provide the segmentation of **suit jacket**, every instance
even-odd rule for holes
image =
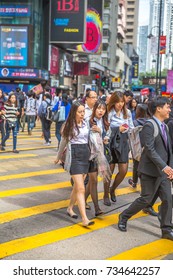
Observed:
[[[154,137],[154,127],[152,123],[148,122],[146,122],[143,127],[142,131],[141,132],[141,143],[144,148],[141,157],[138,168],[139,174],[141,173],[154,177],[159,177],[164,175],[163,171],[162,171],[167,165],[173,168],[173,160],[171,144],[170,137],[168,132],[166,128],[167,138],[168,142],[166,147],[159,125],[156,123],[157,124],[159,129],[159,133],[158,136]]]

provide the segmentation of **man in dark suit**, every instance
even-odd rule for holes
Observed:
[[[169,100],[164,97],[158,97],[150,103],[150,110],[156,123],[158,127],[159,131],[158,135],[154,138],[154,127],[152,123],[148,122],[144,125],[141,133],[142,145],[144,147],[138,169],[141,181],[141,196],[134,201],[129,207],[120,214],[119,219],[118,228],[122,231],[126,231],[127,223],[128,219],[150,204],[154,197],[159,196],[162,202],[160,210],[160,216],[161,218],[160,225],[162,232],[162,237],[173,241],[172,218],[172,206],[171,185],[171,181],[173,178],[173,162],[172,149],[169,135],[166,127],[163,121],[168,118],[170,111],[170,107]]]

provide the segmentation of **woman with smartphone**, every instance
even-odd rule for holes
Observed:
[[[129,152],[128,137],[128,130],[134,127],[132,118],[130,110],[127,109],[123,93],[119,91],[112,93],[108,106],[108,120],[110,124],[111,131],[110,143],[110,147],[112,156],[112,160],[110,164],[110,168],[113,175],[116,163],[118,166],[118,173],[117,173],[110,189],[110,196],[112,201],[116,203],[116,198],[115,191],[125,177],[128,169]],[[104,204],[109,206],[111,205],[108,195],[104,200]],[[105,182],[104,187],[108,194],[109,184]]]

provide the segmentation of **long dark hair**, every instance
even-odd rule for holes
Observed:
[[[76,136],[75,129],[79,135],[79,130],[76,120],[76,113],[78,109],[79,106],[83,106],[84,108],[84,104],[83,103],[79,101],[74,101],[76,102],[73,102],[67,119],[63,130],[62,132],[62,136],[68,141],[68,140],[73,138]]]
[[[94,125],[94,119],[96,112],[97,108],[104,107],[106,111],[105,112],[105,113],[102,118],[103,120],[104,127],[106,131],[109,129],[108,116],[107,112],[107,108],[106,104],[103,100],[99,99],[101,100],[98,100],[95,104],[93,108],[92,114],[90,120],[90,124],[91,126]]]
[[[112,93],[108,104],[108,113],[113,109],[115,109],[115,104],[121,102],[119,101],[123,101],[124,103],[124,105],[122,109],[124,119],[127,119],[128,118],[127,107],[126,109],[125,99],[123,93],[119,91],[115,91],[117,92]]]
[[[9,105],[13,104],[11,102],[11,97],[14,96],[15,96],[16,100],[14,104],[15,104],[15,107],[17,107],[17,99],[15,94],[14,93],[10,94],[6,103]]]

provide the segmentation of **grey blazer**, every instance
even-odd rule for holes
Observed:
[[[163,176],[163,171],[162,171],[167,165],[173,168],[173,159],[171,145],[170,137],[167,129],[167,132],[166,130],[168,142],[167,148],[166,146],[159,126],[156,121],[156,123],[158,126],[159,130],[159,134],[154,139],[154,127],[152,123],[146,122],[143,127],[143,128],[141,132],[141,143],[144,148],[141,157],[139,164],[138,171],[140,176],[140,173],[148,175],[148,176],[157,177]]]

